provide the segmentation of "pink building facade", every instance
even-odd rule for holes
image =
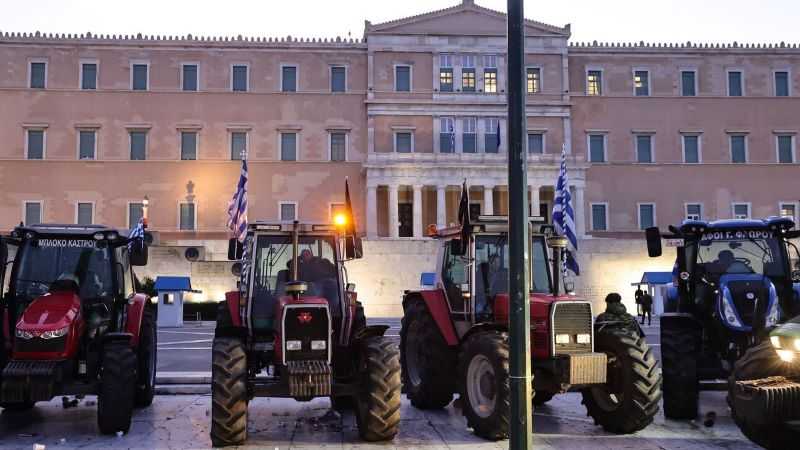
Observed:
[[[360,228],[369,240],[423,240],[426,225],[455,223],[460,185],[466,178],[475,212],[506,214],[506,16],[466,0],[450,8],[380,24],[366,23],[363,39],[322,40],[127,36],[0,34],[0,227],[7,230],[20,222],[95,222],[126,228],[140,216],[142,199],[148,196],[150,225],[163,248],[203,247],[201,261],[224,259],[225,212],[240,169],[239,156],[246,150],[250,168],[250,219],[327,221],[343,201],[344,178],[349,178]],[[570,28],[526,22],[528,194],[532,210],[550,216],[561,151],[566,149],[578,231],[581,240],[639,238],[644,227],[671,224],[692,216],[706,219],[799,214],[800,184],[796,145],[800,122],[800,52],[795,45],[607,44],[570,42]]]

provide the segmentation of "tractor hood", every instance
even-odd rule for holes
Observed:
[[[15,336],[12,355],[12,359],[19,360],[46,360],[71,359],[76,353],[84,325],[81,313],[81,303],[79,297],[73,292],[63,291],[47,294],[37,298],[29,304],[16,324]]]
[[[37,298],[30,303],[18,321],[16,326],[18,331],[31,333],[32,335],[37,337],[42,333],[49,331],[59,330],[72,324],[78,316],[80,312],[80,298],[73,292],[57,292],[46,294]]]
[[[721,276],[717,301],[718,312],[726,327],[736,331],[751,332],[756,325],[761,324],[767,328],[776,325],[779,321],[781,313],[776,287],[768,277],[756,274],[728,274]]]

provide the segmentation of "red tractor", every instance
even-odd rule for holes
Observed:
[[[330,397],[334,408],[354,407],[360,436],[367,441],[391,440],[397,432],[400,420],[401,387],[399,350],[396,344],[384,336],[387,326],[368,326],[353,284],[348,283],[344,262],[361,256],[361,242],[356,236],[346,235],[345,217],[339,216],[336,221],[340,226],[328,224],[274,223],[251,223],[243,246],[232,238],[229,249],[229,260],[242,260],[240,290],[226,294],[226,299],[220,306],[213,345],[212,366],[212,421],[210,435],[214,446],[239,445],[247,439],[248,403],[253,397],[283,397],[305,402],[317,397]]]
[[[97,420],[100,431],[105,434],[129,431],[134,406],[149,406],[153,401],[156,366],[156,307],[145,294],[135,292],[136,279],[131,267],[147,264],[147,249],[143,238],[130,239],[114,229],[98,225],[37,225],[15,228],[10,235],[0,238],[0,284],[3,288],[0,314],[0,407],[10,410],[28,410],[38,401],[48,401],[57,396],[96,394],[98,398]],[[8,265],[11,269],[7,289],[3,283]]]
[[[505,216],[481,216],[466,226],[437,230],[431,234],[441,243],[438,253],[438,268],[428,289],[406,292],[403,299],[404,314],[401,332],[401,354],[404,388],[413,406],[422,409],[443,408],[450,403],[455,393],[460,395],[463,413],[476,435],[492,440],[508,438],[510,417],[509,366],[508,224]],[[660,368],[639,327],[612,320],[594,323],[591,302],[560,294],[557,285],[566,238],[530,231],[531,272],[530,277],[530,333],[535,394],[533,404],[542,405],[559,392],[580,391],[589,415],[606,430],[615,433],[633,433],[648,426],[659,409],[661,377]],[[553,271],[549,266],[548,246],[552,248]],[[531,230],[542,219],[531,218]]]

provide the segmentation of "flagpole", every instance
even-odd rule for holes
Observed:
[[[533,447],[532,426],[532,389],[530,335],[529,265],[529,218],[527,198],[527,155],[523,144],[526,131],[524,76],[524,17],[522,0],[508,0],[508,136],[509,236],[509,277],[510,315],[509,319],[511,412],[509,448],[513,450],[527,450]]]

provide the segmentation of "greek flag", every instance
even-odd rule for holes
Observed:
[[[248,223],[247,212],[248,207],[247,200],[247,192],[248,172],[246,159],[242,158],[242,164],[241,173],[236,190],[229,204],[228,211],[228,227],[232,232],[235,238],[240,242],[244,243],[247,233],[247,227]]]
[[[133,248],[134,242],[144,247],[144,219],[140,219],[134,228],[131,229],[128,237],[129,241],[128,246],[129,250]]]
[[[574,211],[571,204],[571,196],[568,182],[566,160],[566,148],[563,146],[559,176],[557,181],[555,202],[553,208],[553,222],[555,227],[556,233],[566,237],[568,242],[566,258],[564,260],[564,273],[568,269],[572,271],[575,275],[579,275],[579,267],[575,258],[578,248],[575,228]]]

